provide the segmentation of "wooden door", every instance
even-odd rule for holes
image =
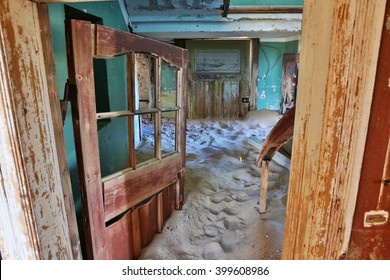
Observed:
[[[180,208],[183,202],[185,155],[185,90],[186,86],[185,81],[188,55],[186,50],[136,35],[93,24],[87,21],[71,20],[67,22],[67,36],[69,79],[71,92],[72,112],[81,192],[83,200],[83,213],[87,255],[87,259],[134,259],[139,257],[142,248],[150,242],[154,234],[161,231],[164,223],[175,209]],[[93,59],[108,59],[125,55],[127,63],[127,109],[122,111],[96,112]],[[128,166],[120,171],[102,176],[99,151],[98,122],[105,120],[114,121],[120,120],[127,123],[128,147],[123,149],[123,153],[128,153]],[[139,54],[148,56],[152,65],[151,77],[147,79],[154,89],[147,107],[140,106],[140,95]],[[162,68],[165,64],[175,76],[176,84],[169,94],[161,88]],[[140,139],[140,133],[142,126],[153,139],[151,155],[146,153]],[[172,147],[165,148],[162,127],[170,126],[174,138]]]
[[[389,78],[390,68],[390,54],[388,50],[390,49],[390,1],[387,1],[385,20],[383,27],[373,98],[362,167],[358,193],[349,247],[346,258],[351,259],[390,259],[390,224],[389,220],[390,204],[390,82]]]

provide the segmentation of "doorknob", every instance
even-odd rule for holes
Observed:
[[[390,186],[390,179],[387,179],[383,180],[384,185],[386,186]]]

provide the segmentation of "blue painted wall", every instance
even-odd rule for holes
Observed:
[[[282,69],[283,54],[288,53],[296,53],[298,50],[299,41],[284,42],[260,42],[259,57],[258,88],[257,105],[257,109],[279,110],[281,101]]]

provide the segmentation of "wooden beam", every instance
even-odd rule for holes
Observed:
[[[44,43],[40,34],[42,25],[40,24],[37,4],[26,0],[1,0],[0,5],[0,153],[0,225],[0,249],[3,259],[73,259],[71,240],[62,184],[64,179],[58,157],[56,143],[56,133],[49,93],[53,84],[49,81],[54,77],[48,77],[45,64]]]
[[[250,110],[253,110],[252,111],[257,109],[257,105],[258,85],[258,71],[259,49],[259,39],[255,38],[257,39],[251,39],[250,45],[251,69],[251,73],[250,94]]]
[[[80,241],[73,195],[69,171],[64,138],[63,124],[63,120],[57,89],[56,74],[54,62],[54,53],[50,28],[48,7],[46,4],[38,5],[38,13],[41,29],[42,43],[45,65],[47,79],[48,83],[49,99],[52,113],[54,134],[60,172],[62,189],[64,194],[64,199],[71,241],[73,255],[73,259],[82,259]]]
[[[303,11],[303,7],[301,6],[230,6],[229,11],[228,9],[227,14],[263,14],[288,13],[302,13]]]
[[[98,143],[95,95],[94,90],[93,54],[95,38],[92,26],[89,22],[71,20],[66,22],[66,32],[68,40],[68,74],[70,83],[77,86],[77,96],[72,95],[72,110],[73,124],[77,157],[77,162],[79,173],[80,188],[82,196],[84,224],[86,237],[87,255],[87,259],[107,259],[104,216],[103,200],[100,165],[100,160],[98,150]]]
[[[110,58],[114,56],[132,52],[149,53],[155,56],[159,56],[169,64],[176,67],[183,67],[183,55],[188,51],[173,45],[166,44],[162,46],[161,42],[134,34],[130,34],[127,32],[119,31],[105,26],[97,25],[96,53],[95,53],[96,57],[105,58]],[[126,33],[126,37],[122,35]]]
[[[71,3],[88,2],[94,2],[111,1],[117,1],[115,0],[28,0],[37,3]]]
[[[390,224],[388,217],[390,210],[390,188],[389,184],[390,174],[390,101],[389,103],[390,91],[389,77],[390,69],[390,1],[387,1],[386,14],[386,19],[383,26],[382,36],[374,91],[373,100],[363,163],[356,208],[354,214],[354,219],[350,243],[346,257],[349,259],[390,259]]]
[[[326,1],[306,0],[303,17],[302,44],[300,62],[300,81],[298,85],[299,96],[297,100],[293,144],[292,161],[282,255],[282,259],[338,259],[342,257],[348,246],[359,181],[371,104],[386,0],[371,1],[359,0],[344,0]]]
[[[267,160],[263,160],[261,164],[262,173],[262,177],[261,178],[262,182],[260,192],[260,204],[259,211],[261,214],[266,212],[266,207],[267,191],[268,185],[269,165],[269,161]]]

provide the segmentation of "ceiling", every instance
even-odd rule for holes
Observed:
[[[133,32],[149,37],[164,41],[171,41],[175,39],[211,39],[234,38],[259,38],[263,40],[277,39],[286,40],[291,37],[296,37],[301,33],[302,11],[302,5],[283,5],[283,3],[299,3],[303,0],[251,0],[232,1],[222,0],[122,0],[121,3]],[[278,6],[268,6],[261,3],[278,3]],[[248,3],[252,5],[237,5],[237,3]]]

